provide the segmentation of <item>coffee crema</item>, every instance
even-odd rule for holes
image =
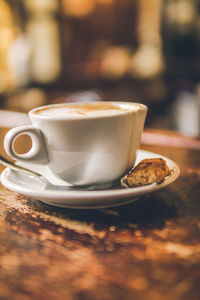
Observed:
[[[139,104],[134,103],[130,103],[130,105],[122,105],[124,104],[115,105],[109,102],[104,102],[96,103],[92,102],[94,103],[85,103],[63,104],[58,104],[50,106],[42,107],[39,109],[35,111],[35,114],[43,116],[52,117],[62,118],[65,117],[69,118],[80,117],[88,117],[109,116],[121,114],[125,112],[136,111],[140,110],[143,107]]]

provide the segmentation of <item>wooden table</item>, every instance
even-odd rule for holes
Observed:
[[[165,155],[177,162],[181,170],[181,175],[177,181],[164,189],[143,197],[139,200],[131,204],[113,209],[97,210],[74,210],[57,208],[46,205],[37,200],[29,199],[0,186],[0,300],[25,300],[29,299],[40,300],[62,299],[79,300],[189,300],[200,300],[200,141],[182,137],[171,133],[150,131],[144,132],[142,148]],[[1,153],[5,154],[2,148],[2,140],[6,130],[1,127]]]

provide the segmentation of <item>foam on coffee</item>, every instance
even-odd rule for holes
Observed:
[[[50,117],[63,118],[65,117],[70,118],[78,117],[83,118],[83,117],[108,116],[119,114],[121,114],[128,111],[136,111],[141,109],[141,105],[139,104],[132,104],[124,106],[123,105],[113,105],[112,103],[104,102],[97,103],[99,102],[95,103],[86,103],[68,104],[64,104],[49,106],[38,109],[35,113],[39,115]]]

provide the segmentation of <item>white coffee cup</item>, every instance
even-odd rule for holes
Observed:
[[[100,185],[112,183],[117,180],[133,167],[136,157],[136,152],[139,148],[147,110],[146,106],[142,104],[130,102],[116,102],[101,102],[77,103],[55,104],[35,108],[29,112],[29,115],[32,125],[16,127],[9,130],[4,139],[4,146],[7,153],[14,159],[20,161],[27,161],[37,164],[47,164],[51,171],[60,178],[74,185]],[[30,136],[32,140],[32,146],[29,152],[22,154],[16,153],[14,146],[15,139],[21,134],[26,134]]]

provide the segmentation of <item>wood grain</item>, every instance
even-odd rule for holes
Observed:
[[[21,300],[31,299],[38,300],[56,299],[85,300],[142,300],[146,299],[151,300],[198,300],[200,296],[200,150],[187,148],[145,144],[141,148],[163,154],[176,161],[181,170],[181,176],[176,182],[164,189],[143,197],[134,203],[114,209],[94,210],[83,211],[57,208],[46,205],[35,199],[29,199],[19,194],[12,192],[1,186],[0,191],[0,299],[6,300],[10,299]],[[0,129],[1,142],[7,129]],[[18,147],[25,147],[22,141]],[[5,155],[1,143],[1,153]]]

